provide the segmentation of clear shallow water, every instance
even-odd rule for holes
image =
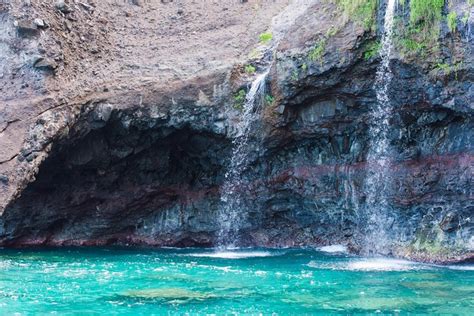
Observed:
[[[81,249],[32,251],[0,250],[0,315],[7,315],[15,313],[32,315],[56,312],[60,314],[114,315],[167,314],[219,314],[237,312],[245,314],[270,313],[286,314],[305,313],[374,313],[378,312],[394,314],[420,313],[439,314],[471,314],[474,309],[474,272],[472,266],[441,267],[418,264],[401,260],[357,258],[340,253],[327,253],[315,251],[255,249],[235,250],[216,253],[211,250],[185,249],[147,250],[105,249]]]

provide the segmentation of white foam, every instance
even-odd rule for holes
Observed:
[[[449,266],[446,267],[452,270],[470,271],[474,271],[474,265],[451,265]]]
[[[219,258],[228,259],[240,259],[245,258],[262,257],[266,257],[275,256],[271,252],[265,251],[216,251],[218,252],[200,253],[194,253],[188,254],[188,256],[197,257]]]
[[[384,258],[368,258],[366,259],[361,259],[344,262],[335,263],[331,263],[312,261],[308,263],[308,267],[323,269],[339,270],[358,271],[405,271],[412,270],[427,269],[431,266],[404,260]]]
[[[320,251],[330,253],[347,253],[348,251],[347,247],[343,245],[330,245],[328,246],[324,246],[317,249],[320,250]]]
[[[404,260],[393,259],[381,258],[375,258],[373,259],[367,259],[349,262],[347,266],[348,270],[375,271],[403,271],[415,269],[419,269],[421,265],[416,263]]]
[[[0,263],[0,269],[5,269],[10,267],[11,266],[11,262],[8,260],[1,260]]]

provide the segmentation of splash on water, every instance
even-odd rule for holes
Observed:
[[[355,270],[368,271],[404,271],[418,269],[422,268],[427,266],[423,266],[417,263],[404,260],[391,259],[383,258],[376,258],[374,259],[364,259],[351,262],[347,265],[347,270],[357,271]]]
[[[474,265],[449,265],[451,266],[447,266],[447,268],[452,270],[467,271],[474,271]]]
[[[198,257],[218,258],[223,259],[243,259],[248,258],[269,257],[277,255],[279,253],[272,253],[268,251],[215,251],[217,252],[196,253],[192,253],[187,256]]]
[[[312,268],[333,270],[362,271],[405,271],[425,269],[434,269],[434,266],[426,265],[422,264],[405,260],[394,259],[388,258],[369,258],[365,259],[356,259],[348,261],[328,263],[327,262],[309,261],[308,266]]]
[[[317,249],[320,250],[320,251],[330,253],[344,253],[348,252],[348,250],[346,246],[342,245],[330,245],[328,246],[324,246]]]

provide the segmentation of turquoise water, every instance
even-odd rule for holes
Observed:
[[[210,314],[238,313],[249,314],[343,313],[347,314],[362,313],[406,314],[411,313],[472,315],[474,310],[474,271],[472,266],[439,267],[389,259],[367,259],[340,254],[328,254],[316,251],[290,250],[247,249],[216,253],[211,250],[186,249],[150,250],[138,250],[103,248],[97,249],[29,250],[0,250],[0,315],[10,315],[16,313],[23,315],[33,315],[50,313],[91,315]]]

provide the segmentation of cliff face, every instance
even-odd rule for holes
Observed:
[[[90,245],[119,243],[182,246],[214,246],[219,228],[220,192],[232,152],[232,141],[241,118],[239,94],[253,78],[253,71],[243,66],[250,64],[262,72],[264,55],[274,54],[262,116],[250,134],[248,168],[242,173],[240,240],[241,245],[274,246],[314,246],[339,243],[347,244],[353,251],[366,253],[373,249],[367,209],[367,178],[381,173],[376,163],[366,161],[370,143],[371,108],[376,101],[374,79],[379,59],[374,51],[380,35],[384,5],[380,7],[371,27],[349,16],[330,1],[305,1],[306,10],[288,1],[201,4],[182,2],[71,2],[55,5],[31,1],[30,5],[8,4],[0,8],[1,22],[7,31],[1,34],[2,98],[0,117],[0,244],[7,246],[32,245]],[[472,182],[474,168],[472,58],[472,14],[452,32],[443,20],[436,54],[410,54],[398,43],[391,63],[393,77],[389,94],[393,109],[390,124],[390,170],[380,175],[390,208],[381,210],[388,242],[382,253],[422,260],[445,262],[472,259],[474,248]],[[270,30],[278,44],[273,53],[258,35]],[[460,13],[473,11],[466,2],[460,1],[451,9]],[[407,8],[397,8],[401,23],[407,19]]]
[[[282,99],[277,108],[278,116],[267,113],[270,123],[264,168],[258,168],[264,175],[267,171],[274,180],[257,195],[266,203],[263,209],[269,225],[275,217],[299,223],[292,233],[283,236],[282,244],[286,244],[288,235],[292,241],[309,240],[326,243],[350,241],[350,245],[364,253],[374,250],[427,261],[445,261],[472,258],[473,236],[472,216],[474,212],[472,200],[473,150],[472,113],[474,96],[472,82],[472,38],[468,22],[451,33],[445,23],[441,25],[439,45],[428,54],[406,52],[402,44],[403,33],[398,22],[394,32],[395,49],[391,63],[393,78],[389,88],[390,104],[393,108],[389,123],[388,143],[390,160],[388,170],[380,170],[380,164],[367,161],[368,152],[375,135],[370,135],[370,126],[374,123],[370,112],[376,101],[375,71],[380,59],[370,53],[370,48],[376,39],[373,32],[365,30],[363,25],[356,22],[345,24],[335,15],[315,20],[311,15],[294,27],[300,37],[292,35],[281,43],[275,71],[275,92]],[[370,189],[366,178],[375,178],[382,196],[382,189],[387,195],[388,207],[378,209],[382,225],[371,227],[368,201]],[[407,8],[398,7],[397,12],[401,20],[408,18]],[[453,10],[469,12],[468,4],[460,2]],[[311,60],[311,55],[323,42],[324,47],[316,60]],[[439,70],[442,63],[460,66],[449,71]],[[376,249],[377,243],[386,243],[386,249]],[[315,43],[305,50],[301,48],[308,42]],[[384,234],[370,230],[383,228]],[[319,34],[309,31],[319,29]]]

